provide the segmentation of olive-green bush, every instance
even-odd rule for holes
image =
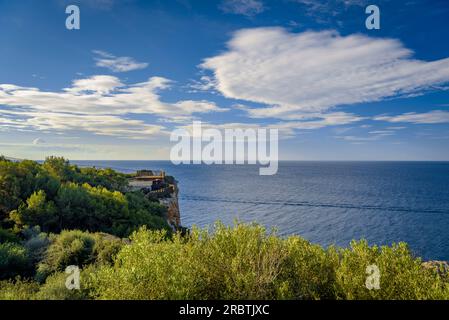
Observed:
[[[0,281],[0,300],[34,300],[34,296],[39,290],[39,285],[37,282],[26,280],[22,280],[18,278],[14,280],[6,280]]]
[[[340,249],[340,263],[336,271],[336,297],[342,299],[398,299],[402,300],[427,299],[449,299],[449,285],[446,279],[442,279],[436,271],[423,267],[421,259],[413,257],[405,243],[394,244],[390,247],[386,246],[378,247],[377,246],[369,247],[366,241],[357,242],[353,241],[348,249]],[[366,271],[366,267],[373,264],[380,269],[380,290],[366,290],[364,285],[367,277]]]
[[[0,280],[14,278],[17,276],[29,276],[32,271],[32,265],[29,258],[27,250],[22,246],[15,243],[8,243],[0,243]]]
[[[185,237],[178,235],[167,237],[165,231],[150,231],[143,228],[131,237],[132,243],[123,247],[117,256],[113,266],[103,266],[89,276],[91,296],[100,299],[449,299],[449,284],[435,272],[423,267],[420,259],[412,256],[406,245],[402,243],[388,247],[369,247],[365,241],[353,242],[349,248],[344,249],[332,247],[325,249],[317,245],[311,244],[300,237],[294,236],[283,239],[257,225],[246,225],[238,224],[233,228],[217,224],[213,233],[206,230],[193,229],[189,236]],[[364,285],[367,277],[366,267],[375,263],[380,270],[380,290],[370,290]]]
[[[31,297],[32,299],[43,300],[85,300],[90,299],[90,293],[88,280],[90,276],[90,274],[96,268],[90,266],[80,271],[80,289],[73,289],[69,290],[66,286],[66,283],[68,275],[64,272],[58,272],[54,273],[48,277],[43,285],[39,287],[39,290],[33,293]]]
[[[111,264],[115,255],[118,253],[123,244],[122,240],[113,236],[105,234],[94,234],[77,230],[65,231],[58,235],[52,235],[50,239],[51,243],[46,251],[42,260],[38,265],[36,279],[41,283],[51,274],[65,271],[65,268],[71,265],[77,266],[83,268],[93,264],[104,265]]]

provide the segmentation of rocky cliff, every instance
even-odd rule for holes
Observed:
[[[178,191],[177,186],[175,189],[168,197],[159,199],[160,203],[167,207],[167,221],[170,225],[176,229],[177,229],[182,226],[181,225],[181,220],[178,199]]]

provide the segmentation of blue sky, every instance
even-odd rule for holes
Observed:
[[[173,129],[190,126],[193,120],[200,120],[207,126],[219,128],[237,127],[276,128],[280,130],[280,158],[288,160],[449,160],[449,2],[442,0],[378,1],[352,0],[222,0],[218,1],[188,0],[158,1],[118,0],[48,1],[28,0],[14,1],[0,0],[0,154],[20,158],[41,159],[48,155],[62,155],[71,159],[168,159],[170,148],[169,135]],[[81,30],[65,29],[65,7],[70,4],[77,4],[81,11]],[[365,9],[368,4],[378,4],[381,14],[381,30],[367,30]]]

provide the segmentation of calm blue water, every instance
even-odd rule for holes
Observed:
[[[258,176],[258,166],[222,166],[190,165],[176,166],[167,161],[75,161],[76,164],[111,168],[124,172],[132,172],[138,169],[162,169],[179,180],[182,224],[186,226],[207,226],[218,220],[231,224],[235,218],[245,221],[256,221],[269,227],[276,227],[281,235],[298,234],[313,242],[324,245],[335,244],[346,247],[350,240],[365,238],[372,244],[388,244],[406,240],[415,254],[427,259],[449,260],[449,162],[281,162],[278,173],[273,176]]]

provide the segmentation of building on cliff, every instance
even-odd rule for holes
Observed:
[[[166,219],[169,225],[175,230],[182,228],[180,214],[178,198],[178,188],[176,180],[170,176],[166,176],[165,171],[139,170],[129,181],[129,185],[132,190],[141,190],[147,197],[153,201],[157,201],[168,209]]]

